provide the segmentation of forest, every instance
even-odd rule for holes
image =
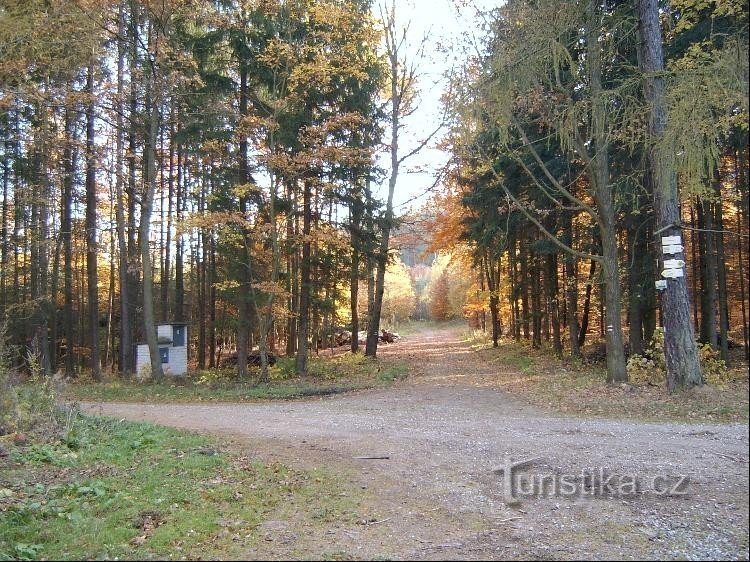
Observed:
[[[366,0],[5,0],[0,7],[0,167],[3,215],[0,220],[0,309],[14,364],[35,363],[43,372],[103,379],[106,374],[136,375],[136,344],[147,344],[152,378],[164,378],[156,326],[162,322],[188,325],[188,352],[192,369],[214,368],[236,348],[238,377],[248,377],[247,355],[257,347],[261,381],[267,380],[270,356],[293,356],[297,374],[306,375],[310,354],[336,344],[337,333],[350,332],[350,351],[377,355],[380,331],[410,317],[460,318],[492,335],[549,347],[559,356],[580,357],[586,345],[600,344],[609,382],[626,382],[637,358],[651,357],[661,329],[664,383],[671,389],[703,384],[701,360],[748,358],[748,7],[739,0],[532,2],[510,0],[487,13],[462,68],[452,70],[443,100],[447,122],[407,149],[404,132],[420,101],[419,57],[406,46],[420,43],[397,18],[397,2],[381,8]],[[451,155],[431,200],[409,214],[398,213],[393,202],[410,158],[430,144]]]
[[[750,357],[749,15],[746,0],[0,0],[0,560],[747,560],[749,519],[748,368]]]
[[[503,330],[510,338],[531,340],[534,348],[547,341],[558,355],[579,356],[588,337],[606,341],[607,380],[628,381],[628,371],[638,370],[637,360],[655,358],[653,342],[666,357],[661,360],[668,389],[702,384],[701,361],[729,360],[729,348],[743,347],[748,358],[748,151],[747,6],[737,2],[634,2],[537,4],[509,1],[499,8],[489,28],[484,49],[457,78],[453,103],[454,128],[445,140],[453,155],[447,191],[441,195],[433,248],[454,247],[476,274],[464,312],[491,329],[495,345]]]

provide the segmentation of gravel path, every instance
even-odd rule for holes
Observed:
[[[334,552],[365,558],[380,556],[402,559],[485,559],[490,558],[561,559],[748,559],[748,426],[658,423],[551,417],[497,390],[472,384],[493,374],[461,340],[456,332],[449,329],[420,333],[381,351],[413,365],[410,380],[386,389],[304,401],[239,404],[87,404],[91,412],[230,436],[261,458],[282,461],[297,466],[326,466],[363,491],[363,504],[377,524],[334,526],[315,536],[298,536],[296,541],[277,542],[263,555],[283,558]],[[504,476],[492,471],[507,460],[538,459],[513,473],[519,475],[512,499],[505,489]],[[545,489],[534,497],[527,493],[534,482]],[[661,494],[685,477],[673,496]],[[639,491],[634,494],[631,478],[638,481]],[[355,459],[366,456],[389,459]],[[549,486],[558,484],[557,495]]]

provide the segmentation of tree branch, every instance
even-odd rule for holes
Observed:
[[[398,164],[400,165],[406,160],[411,157],[415,155],[424,148],[437,133],[443,128],[444,124],[442,120],[436,129],[420,142],[418,146],[405,155],[398,159]]]
[[[572,202],[587,212],[596,220],[598,220],[598,214],[595,209],[578,198],[568,191],[551,173],[546,165],[542,160],[538,153],[530,142],[523,128],[514,117],[512,122],[519,132],[524,143],[530,150],[535,160],[542,170],[544,174],[555,187],[561,193]],[[522,163],[523,167],[536,182],[536,179],[527,167]]]
[[[514,155],[515,160],[521,165],[528,175],[550,200],[554,202],[556,206],[568,210],[581,210],[584,208],[579,204],[572,208],[566,208],[560,201],[553,197],[551,193],[549,193],[548,189],[533,173],[526,165],[522,158],[520,158]]]
[[[552,242],[566,253],[582,259],[597,261],[601,262],[604,256],[598,255],[590,254],[576,250],[561,241],[544,227],[541,222],[528,212],[517,198],[509,191],[501,177],[490,164],[490,171],[505,192],[507,197],[511,199],[519,210]],[[485,155],[481,148],[477,146],[478,151],[483,154],[483,156],[487,162],[490,162],[489,158]]]

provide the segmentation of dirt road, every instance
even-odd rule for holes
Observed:
[[[473,383],[495,374],[461,341],[458,332],[448,329],[419,334],[381,351],[413,365],[410,380],[385,389],[305,401],[243,404],[177,405],[99,404],[86,406],[92,412],[231,436],[261,458],[279,460],[297,466],[323,466],[343,475],[365,494],[365,508],[375,522],[368,525],[337,525],[309,536],[299,532],[294,540],[278,543],[259,555],[283,558],[337,552],[346,557],[414,559],[472,559],[505,558],[540,559],[613,558],[748,559],[748,425],[697,425],[551,417],[496,390]],[[517,478],[511,495],[497,469],[506,460],[537,460],[513,471]],[[355,459],[384,456],[388,459]]]

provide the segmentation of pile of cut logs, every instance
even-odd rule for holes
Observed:
[[[351,345],[351,331],[339,331],[334,335],[334,339],[336,346]],[[400,339],[400,334],[386,330],[381,330],[379,337],[379,342],[384,343],[394,343]],[[360,331],[358,334],[358,342],[363,345],[366,345],[367,335],[367,331]]]

